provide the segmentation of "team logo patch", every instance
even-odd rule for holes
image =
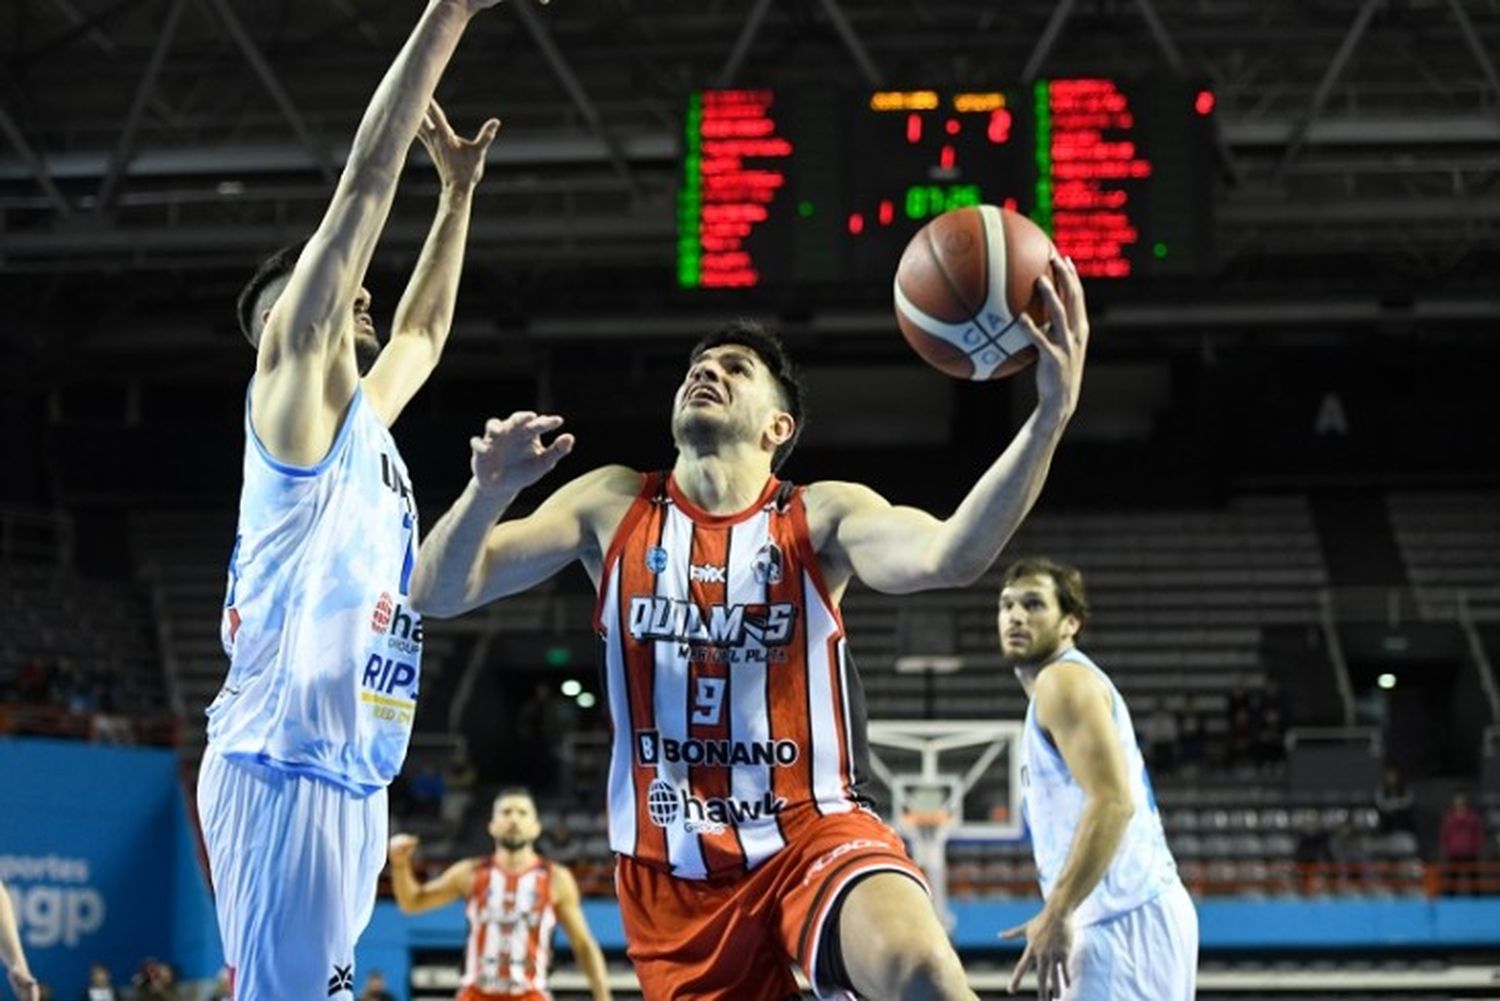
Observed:
[[[353,963],[342,966],[335,964],[333,968],[333,973],[328,982],[328,996],[332,997],[343,992],[353,993],[353,977],[352,973]]]
[[[764,585],[776,585],[782,583],[784,571],[784,559],[780,548],[773,542],[768,542],[757,551],[752,562],[752,570],[756,583]]]
[[[648,730],[640,730],[636,732],[638,760],[639,764],[648,766],[657,764],[659,760],[659,744],[658,731],[652,729]]]
[[[668,564],[668,555],[664,547],[654,546],[647,550],[645,558],[645,564],[650,572],[654,574],[659,574],[665,570]]]
[[[384,633],[390,624],[393,610],[393,605],[389,593],[382,592],[372,613],[371,628],[373,632]]]
[[[665,780],[659,778],[652,781],[648,789],[647,797],[648,813],[652,821],[656,826],[664,828],[671,826],[677,819],[679,811],[679,803],[675,788]]]
[[[690,581],[694,583],[721,584],[727,582],[727,570],[724,566],[691,564],[690,569]]]

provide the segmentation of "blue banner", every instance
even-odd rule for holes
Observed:
[[[147,956],[173,963],[181,980],[213,977],[219,964],[217,937],[207,883],[199,863],[179,776],[179,758],[172,750],[107,746],[39,739],[0,739],[0,773],[6,809],[0,810],[0,875],[16,902],[24,947],[34,972],[60,1000],[79,996],[85,988],[90,964],[108,965],[116,984],[126,983]]]

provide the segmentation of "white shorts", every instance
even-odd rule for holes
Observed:
[[[1062,990],[1062,1001],[1191,1001],[1195,996],[1199,937],[1197,916],[1189,894],[1179,881],[1144,905],[1112,919],[1075,929],[1073,949],[1068,963],[1071,986]]]
[[[388,820],[385,790],[362,798],[327,782],[252,763],[226,760],[211,747],[205,753],[199,773],[197,806],[208,853],[225,962],[232,969],[235,1001],[321,1001],[328,998],[354,998],[354,945],[373,913],[378,876],[385,862]]]

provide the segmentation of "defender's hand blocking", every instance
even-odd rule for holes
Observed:
[[[525,411],[514,413],[504,420],[490,419],[486,424],[483,436],[470,439],[472,452],[471,467],[476,485],[481,492],[491,494],[514,493],[534,483],[551,470],[573,448],[575,438],[570,434],[560,434],[549,443],[543,443],[542,436],[557,430],[563,423],[563,417]]]
[[[392,865],[409,864],[419,843],[419,838],[413,835],[405,834],[397,834],[390,839],[388,853]]]
[[[456,134],[439,104],[434,100],[430,104],[416,135],[433,161],[444,187],[463,186],[472,187],[478,184],[483,175],[487,152],[500,127],[500,120],[493,118],[488,119],[473,139],[466,139]]]
[[[1080,391],[1089,333],[1089,324],[1082,287],[1076,268],[1070,258],[1054,258],[1052,270],[1063,281],[1060,291],[1046,275],[1037,280],[1037,288],[1046,305],[1049,321],[1045,333],[1024,313],[1018,318],[1038,350],[1037,377],[1039,406],[1050,409],[1063,418],[1070,417],[1076,408]]]
[[[1072,946],[1072,932],[1066,920],[1054,920],[1044,912],[1025,924],[1000,933],[1002,939],[1026,938],[1026,946],[1013,972],[1008,988],[1012,995],[1016,992],[1026,971],[1034,966],[1036,970],[1038,999],[1044,1001],[1061,996],[1064,986],[1071,986],[1068,961]]]

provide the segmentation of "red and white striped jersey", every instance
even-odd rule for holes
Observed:
[[[802,490],[771,477],[757,502],[739,514],[716,516],[695,507],[665,473],[651,474],[620,525],[605,557],[595,624],[603,641],[604,673],[612,731],[612,756],[608,784],[610,848],[688,879],[750,871],[784,847],[788,828],[807,815],[847,812],[861,805],[855,790],[856,749],[863,746],[863,710],[857,680],[846,662],[843,624],[810,543]]]
[[[519,994],[531,991],[547,992],[547,978],[552,955],[551,942],[555,924],[551,864],[541,858],[532,866],[519,872],[510,872],[497,865],[491,856],[477,864],[466,907],[469,929],[462,986],[493,994]]]

